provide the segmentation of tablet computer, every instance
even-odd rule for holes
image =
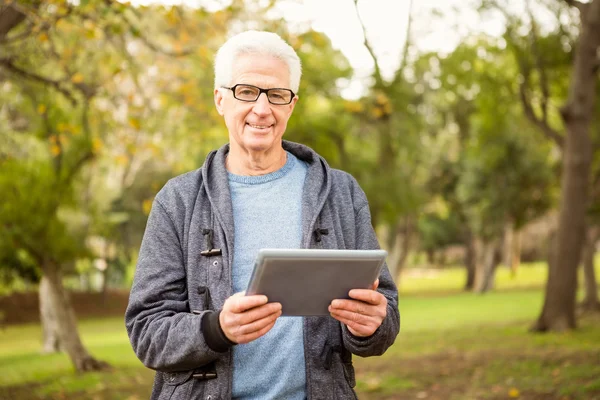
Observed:
[[[333,299],[349,298],[348,293],[351,289],[359,289],[370,288],[379,276],[388,252],[384,250],[339,250],[317,249],[261,249],[258,254],[246,293],[246,295],[262,294],[267,296],[270,302],[278,302],[282,304],[282,316],[306,316],[329,315],[328,307]]]

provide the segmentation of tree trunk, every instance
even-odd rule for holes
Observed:
[[[47,354],[59,352],[63,350],[60,343],[58,331],[59,323],[55,312],[50,301],[48,300],[52,294],[50,281],[46,275],[43,275],[40,282],[39,291],[40,323],[41,321],[43,339],[42,352]]]
[[[407,257],[410,250],[410,246],[413,230],[412,217],[401,217],[388,238],[388,247],[390,250],[390,254],[388,258],[388,267],[393,278],[398,283]]]
[[[504,232],[503,253],[502,257],[504,266],[510,269],[512,278],[516,278],[517,271],[520,264],[520,232],[515,229],[514,221],[507,219],[504,228]]]
[[[587,227],[586,241],[582,255],[583,261],[585,296],[581,305],[584,310],[593,311],[600,311],[600,303],[598,295],[598,288],[595,275],[594,264],[594,258],[596,251],[596,244],[600,235],[600,227],[596,226]]]
[[[494,286],[495,274],[497,267],[501,259],[501,254],[500,245],[497,240],[491,240],[483,245],[477,274],[475,284],[475,292],[480,293],[484,293],[493,289]]]
[[[78,330],[74,311],[67,293],[62,284],[62,276],[59,268],[57,264],[50,260],[45,260],[43,267],[43,283],[44,291],[40,290],[40,296],[44,295],[44,297],[40,297],[40,304],[48,302],[40,307],[45,310],[52,310],[51,315],[58,338],[61,347],[65,349],[69,356],[77,372],[82,372],[106,369],[110,366],[107,363],[94,359],[86,350],[81,342]]]
[[[521,231],[514,231],[513,244],[512,254],[511,269],[511,277],[515,278],[517,274],[521,259]]]
[[[385,244],[389,254],[387,261],[388,268],[393,279],[398,283],[400,278],[401,272],[408,254],[412,237],[412,218],[407,216],[408,217],[401,217],[396,224],[385,225],[381,227],[378,233],[383,244]]]
[[[514,222],[509,217],[505,222],[504,228],[503,249],[502,261],[505,267],[512,270],[513,255],[515,234],[514,227]]]
[[[562,331],[576,328],[575,307],[577,283],[577,268],[580,260],[585,228],[585,213],[587,205],[592,145],[589,132],[595,104],[598,60],[597,50],[600,45],[600,0],[595,0],[583,5],[586,11],[581,13],[581,25],[579,41],[576,48],[568,101],[561,111],[567,130],[565,143],[563,171],[561,181],[561,197],[558,230],[553,255],[549,260],[549,273],[545,293],[545,299],[541,315],[531,328],[535,331]]]
[[[474,289],[475,277],[477,253],[476,239],[469,233],[466,243],[465,263],[466,271],[466,282],[464,288],[465,291],[470,291]]]

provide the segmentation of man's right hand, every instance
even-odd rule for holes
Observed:
[[[281,314],[282,307],[280,303],[268,303],[267,296],[261,295],[245,296],[244,292],[240,292],[235,294],[227,299],[219,316],[219,321],[222,329],[227,338],[233,342],[240,344],[247,343],[257,339],[267,333],[274,325],[277,319]]]

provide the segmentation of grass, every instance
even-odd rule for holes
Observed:
[[[543,300],[543,283],[546,271],[540,264],[521,268],[516,279],[512,280],[500,270],[497,279],[499,290],[483,295],[456,292],[463,275],[461,270],[444,270],[434,277],[409,275],[403,277],[400,303],[402,330],[395,343],[384,356],[354,360],[357,373],[357,391],[361,399],[421,398],[430,400],[509,399],[589,400],[600,399],[600,316],[582,316],[578,330],[566,333],[532,334],[526,330],[540,312]],[[41,332],[38,325],[9,326],[0,331],[0,399],[145,399],[149,397],[153,376],[153,372],[145,369],[133,354],[125,332],[123,317],[81,320],[79,327],[84,344],[93,355],[112,364],[113,371],[80,375],[74,373],[65,354],[39,355]]]
[[[417,268],[408,268],[404,270],[400,278],[401,282],[400,289],[400,294],[411,295],[428,295],[434,293],[440,293],[461,292],[465,282],[466,277],[465,268],[454,268],[439,269]],[[495,277],[495,288],[500,291],[538,288],[542,288],[547,278],[547,264],[544,262],[535,262],[520,265],[514,277],[509,269],[502,266],[498,267]],[[600,278],[600,254],[595,263],[596,278]],[[583,273],[580,268],[579,275],[579,282],[583,282]]]

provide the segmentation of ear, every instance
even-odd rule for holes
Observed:
[[[298,102],[299,97],[296,95],[292,100],[292,102],[288,105],[289,109],[288,114],[288,118],[291,115],[295,107],[297,100]]]
[[[219,114],[219,115],[223,116],[224,114],[223,107],[224,97],[223,92],[219,89],[215,89],[214,92],[214,100],[216,108]]]

